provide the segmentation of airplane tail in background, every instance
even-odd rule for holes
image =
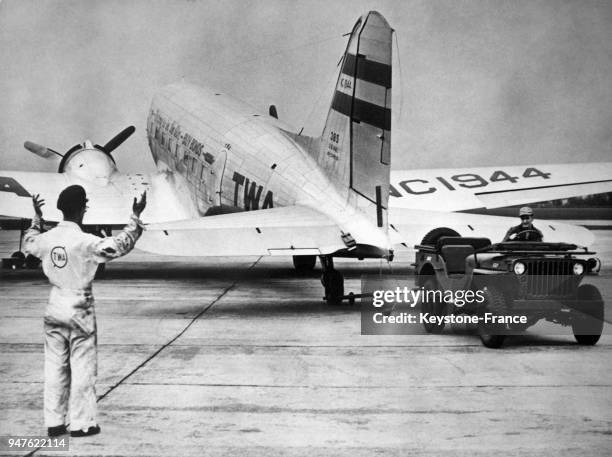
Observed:
[[[380,13],[372,11],[360,18],[354,26],[342,61],[340,71],[320,143],[317,162],[339,187],[347,189],[349,199],[376,222],[379,227],[386,227],[389,190],[390,161],[391,121],[392,39],[393,30]]]

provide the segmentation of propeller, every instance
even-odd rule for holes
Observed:
[[[129,126],[123,130],[110,140],[103,146],[95,145],[95,147],[99,148],[109,154],[123,143],[128,138],[135,132],[135,126]]]
[[[84,147],[83,144],[76,145],[66,152],[66,154],[62,154],[52,149],[30,141],[26,141],[24,144],[24,148],[40,157],[47,159],[55,155],[65,159],[74,152]],[[129,126],[116,135],[103,146],[97,145],[97,143],[94,147],[109,155],[135,132],[135,126]]]
[[[60,157],[63,157],[63,155],[54,150],[32,142],[26,141],[24,144],[24,148],[37,155],[45,159],[50,158],[54,154]]]
[[[24,142],[24,147],[29,151],[43,158],[48,159],[54,154],[61,157],[58,172],[62,173],[71,156],[75,153],[92,147],[91,143],[89,140],[81,144],[78,144],[69,149],[65,154],[61,154],[50,148],[28,141]],[[112,157],[111,153],[132,135],[135,131],[135,126],[129,126],[120,132],[111,139],[103,146],[97,145],[98,144],[92,146],[105,154],[114,162],[114,158]]]

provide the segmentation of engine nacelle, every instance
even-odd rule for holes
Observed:
[[[91,141],[86,141],[83,145],[75,146],[64,155],[60,164],[58,172],[63,173],[68,173],[86,181],[92,181],[99,185],[107,185],[112,175],[118,172],[115,161],[110,154],[92,145]]]

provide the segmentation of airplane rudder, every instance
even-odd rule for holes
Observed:
[[[358,19],[352,30],[342,61],[335,88],[322,137],[323,145],[320,158],[324,161],[330,160],[338,162],[349,161],[355,136],[352,131],[356,124],[362,123],[377,129],[376,136],[381,136],[380,130],[388,132],[384,140],[390,140],[391,116],[391,83],[392,35],[393,31],[384,17],[376,11],[372,11]],[[337,174],[349,177],[347,171]],[[337,165],[336,169],[343,167]]]

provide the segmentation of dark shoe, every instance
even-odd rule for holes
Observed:
[[[49,437],[56,437],[67,433],[66,425],[61,425],[47,428],[47,433]]]
[[[101,432],[101,428],[97,425],[89,427],[87,431],[79,430],[75,430],[70,432],[70,436],[73,437],[83,437],[95,435]]]

